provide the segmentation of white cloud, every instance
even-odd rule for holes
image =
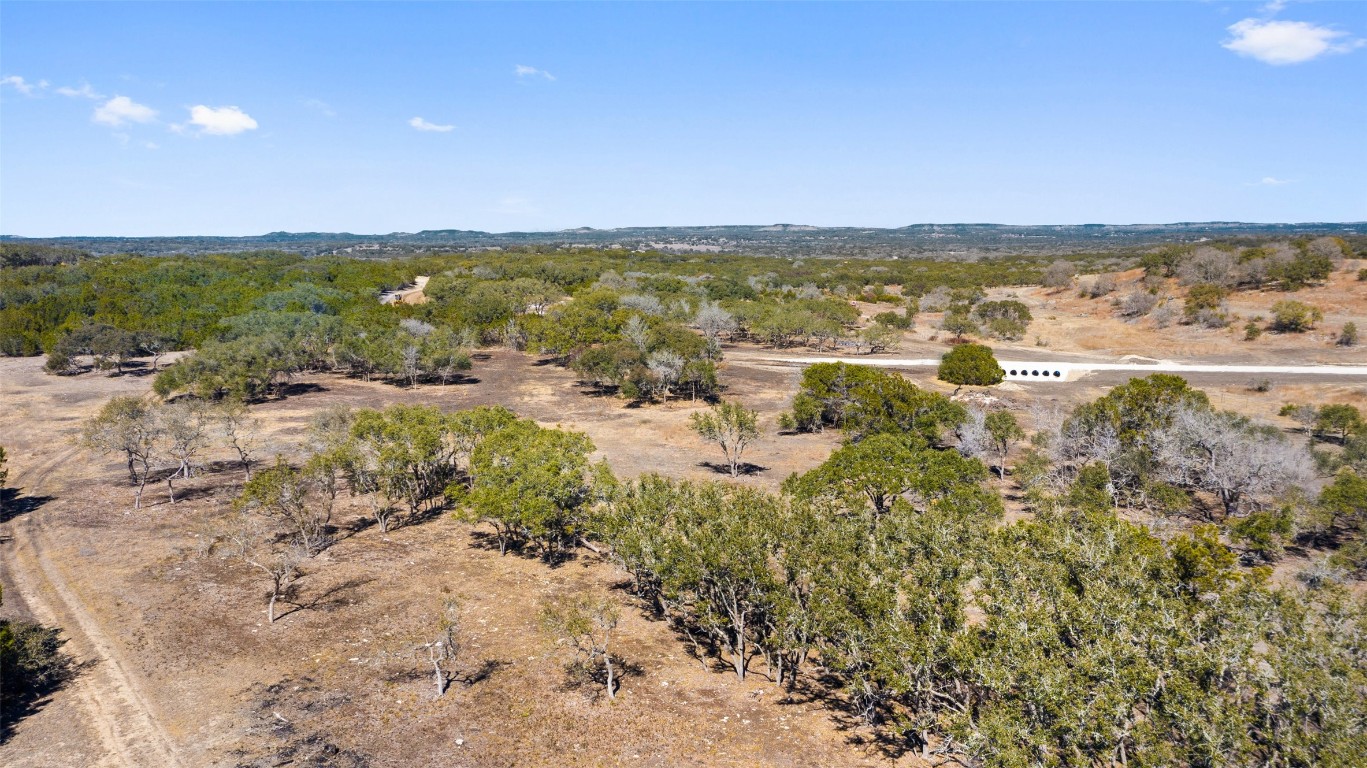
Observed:
[[[1262,9],[1266,13],[1271,14],[1275,14],[1284,9],[1287,4],[1287,0],[1270,0],[1272,1],[1265,4]]]
[[[149,150],[155,150],[161,148],[157,143],[148,141],[144,143],[144,147]]]
[[[92,119],[96,122],[115,127],[119,127],[131,123],[145,123],[153,121],[158,113],[151,108],[133,101],[127,96],[115,96],[95,109]]]
[[[29,83],[21,76],[11,75],[0,79],[0,85],[8,85],[14,88],[20,93],[30,97],[35,89],[41,89],[47,87],[47,81],[41,81],[38,83]]]
[[[1292,182],[1290,180],[1280,179],[1270,176],[1268,176],[1261,179],[1258,183],[1258,185],[1265,186],[1278,186],[1287,184]]]
[[[190,108],[191,117],[188,125],[199,127],[201,134],[218,135],[234,135],[258,128],[258,122],[236,106],[228,106],[213,108],[203,105],[198,105]]]
[[[520,78],[539,76],[551,81],[556,80],[555,76],[548,72],[534,67],[520,64],[515,66],[514,71],[515,75]]]
[[[1367,40],[1348,38],[1348,33],[1306,22],[1249,19],[1239,21],[1228,28],[1234,37],[1222,43],[1223,47],[1240,55],[1250,57],[1271,65],[1284,65],[1305,62],[1326,54],[1346,53],[1367,44]]]
[[[449,132],[454,130],[454,125],[442,125],[429,122],[421,117],[413,117],[407,123],[416,130],[428,132]]]
[[[79,88],[74,88],[67,86],[63,86],[56,89],[56,93],[69,97],[77,97],[93,99],[100,99],[105,97],[101,93],[95,92],[89,83],[83,82]]]

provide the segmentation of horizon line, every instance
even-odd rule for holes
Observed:
[[[479,235],[554,235],[593,232],[618,232],[630,230],[702,229],[796,227],[821,230],[859,230],[894,231],[919,227],[990,227],[1015,228],[1090,227],[1138,228],[1143,227],[1162,228],[1204,226],[1295,226],[1299,227],[1322,226],[1367,226],[1367,221],[1266,221],[1207,220],[1201,221],[1111,223],[1086,222],[1080,223],[1017,224],[994,222],[918,222],[894,227],[882,226],[797,224],[793,223],[749,224],[635,225],[603,228],[584,226],[547,230],[508,230],[499,232],[475,229],[447,228],[381,233],[358,233],[346,231],[300,230],[273,230],[265,233],[229,235],[196,233],[192,234],[116,235],[101,234],[43,235],[0,234],[0,240],[120,239],[169,239],[190,237],[232,239],[255,239],[283,235],[326,235],[373,238],[410,236],[440,232],[455,232]]]

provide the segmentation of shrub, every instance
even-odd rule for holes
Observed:
[[[1243,338],[1247,341],[1252,341],[1258,339],[1263,333],[1262,329],[1255,321],[1249,321],[1244,327],[1245,333]]]
[[[1088,298],[1099,298],[1110,294],[1115,291],[1117,286],[1115,276],[1111,274],[1102,274],[1096,276],[1083,290],[1084,296]]]
[[[1209,283],[1203,283],[1190,287],[1184,305],[1184,315],[1187,322],[1202,322],[1202,318],[1213,312],[1219,313],[1221,304],[1228,294],[1227,289],[1221,286]]]
[[[1358,330],[1354,322],[1348,322],[1343,327],[1337,341],[1338,346],[1355,346],[1358,342]]]
[[[1318,308],[1298,301],[1290,300],[1278,301],[1272,308],[1273,318],[1271,329],[1283,333],[1300,333],[1314,328],[1315,323],[1323,319],[1323,314]]]
[[[1051,264],[1044,272],[1042,276],[1042,283],[1045,287],[1056,288],[1066,287],[1072,284],[1073,279],[1076,274],[1076,267],[1069,261],[1059,260]]]
[[[1005,373],[996,360],[990,348],[977,344],[965,344],[952,350],[944,356],[938,370],[938,379],[958,385],[991,385],[999,383],[1003,380]]]
[[[910,329],[913,324],[912,317],[897,313],[893,311],[885,311],[874,315],[873,321],[877,324],[896,329],[905,330]]]
[[[55,350],[48,355],[44,368],[45,372],[56,375],[65,375],[74,372],[74,362],[69,355],[59,350]]]
[[[1178,266],[1176,272],[1180,282],[1186,285],[1208,284],[1227,286],[1233,282],[1233,273],[1236,259],[1229,253],[1212,247],[1201,247]]]
[[[1178,318],[1179,311],[1174,303],[1165,303],[1154,310],[1151,314],[1155,328],[1165,328],[1171,325]]]
[[[1157,295],[1147,290],[1136,289],[1127,294],[1116,303],[1116,311],[1119,316],[1125,318],[1137,318],[1146,315],[1156,307],[1159,300]]]
[[[50,693],[72,677],[76,668],[71,658],[60,650],[64,642],[60,635],[60,630],[25,621],[13,620],[0,620],[0,680],[4,681],[4,697],[0,704],[0,722],[4,722],[19,714],[35,699]]]

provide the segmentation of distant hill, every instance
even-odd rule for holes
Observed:
[[[823,227],[790,224],[620,228],[610,229],[577,228],[553,232],[489,232],[453,229],[371,235],[315,232],[273,232],[258,236],[236,237],[193,236],[132,238],[98,237],[25,238],[0,235],[1,243],[61,246],[99,254],[122,253],[159,254],[281,250],[312,255],[340,253],[381,256],[439,249],[460,251],[532,246],[577,246],[815,257],[924,257],[973,258],[1010,253],[1058,253],[1136,249],[1170,242],[1195,242],[1203,239],[1276,238],[1329,235],[1367,237],[1367,222],[1275,224],[1232,222],[1184,222],[1165,224],[1004,225],[983,223],[915,224],[897,228]]]

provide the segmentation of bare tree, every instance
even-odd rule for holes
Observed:
[[[1159,300],[1157,295],[1141,288],[1134,288],[1116,303],[1116,314],[1121,317],[1129,319],[1139,318],[1145,316],[1157,305]]]
[[[422,372],[420,364],[420,350],[417,344],[409,343],[401,350],[401,363],[403,375],[410,385],[415,387]]]
[[[1201,490],[1215,495],[1220,501],[1226,516],[1239,514],[1247,507],[1262,508],[1276,497],[1295,488],[1307,489],[1315,475],[1313,461],[1305,449],[1290,443],[1278,431],[1257,427],[1235,414],[1184,405],[1173,408],[1168,425],[1152,432],[1147,441],[1164,481]]]
[[[678,381],[682,373],[685,363],[683,357],[670,350],[657,350],[649,355],[647,362],[647,367],[659,380],[662,394],[666,400],[670,396],[672,388]]]
[[[609,598],[580,595],[551,602],[544,606],[541,613],[543,626],[560,641],[568,643],[576,652],[575,664],[585,666],[591,675],[601,662],[605,680],[605,688],[609,699],[614,699],[617,688],[616,672],[611,653],[611,640],[620,618],[619,608]]]
[[[714,302],[704,302],[699,308],[695,316],[693,324],[708,340],[716,340],[723,334],[729,336],[737,330],[738,324],[733,315],[722,308]]]
[[[1228,252],[1211,247],[1201,247],[1179,264],[1176,271],[1180,282],[1185,285],[1210,284],[1228,287],[1233,284],[1236,261],[1234,256]]]
[[[177,470],[166,477],[171,504],[175,503],[173,480],[177,477],[189,478],[193,476],[196,460],[208,446],[206,408],[196,401],[179,401],[161,406],[156,410],[155,415],[160,424],[160,433],[165,443],[165,454],[178,463]]]
[[[966,417],[955,429],[955,433],[958,440],[957,450],[963,456],[969,458],[980,458],[988,453],[990,438],[986,426],[986,410],[976,406],[971,406],[966,409]]]
[[[1313,440],[1313,427],[1318,417],[1318,410],[1314,405],[1300,404],[1288,404],[1280,410],[1279,415],[1289,417],[1299,425],[1308,438]]]
[[[648,328],[640,315],[634,314],[624,323],[621,333],[623,337],[633,344],[642,352],[646,351],[648,342],[647,338]]]
[[[231,520],[223,536],[231,555],[262,574],[269,580],[270,590],[267,611],[269,624],[276,619],[275,608],[278,600],[290,598],[302,573],[300,567],[309,554],[297,545],[281,542],[274,529],[258,516],[242,513]]]
[[[442,696],[456,676],[453,668],[456,662],[459,651],[459,604],[455,599],[447,597],[443,602],[441,613],[437,621],[435,636],[433,640],[423,645],[433,669],[437,698]]]
[[[226,400],[215,407],[212,415],[216,420],[219,431],[228,446],[236,452],[247,482],[251,480],[251,465],[253,455],[258,445],[258,438],[261,427],[261,421],[252,416],[247,406],[241,400]]]
[[[153,409],[139,398],[128,396],[116,396],[107,402],[96,416],[87,421],[83,426],[81,442],[85,447],[105,453],[121,453],[126,459],[130,482],[138,487],[135,496],[135,509],[140,509],[140,502],[161,437],[161,426]]]

